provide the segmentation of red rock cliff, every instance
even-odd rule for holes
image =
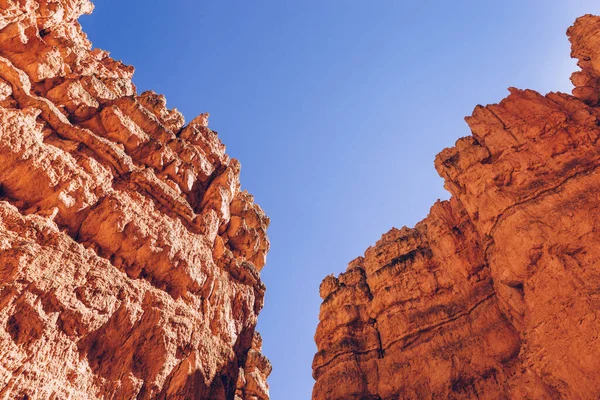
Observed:
[[[392,229],[355,261],[338,277],[328,276],[320,287],[323,302],[315,338],[318,348],[313,365],[314,386],[313,399],[402,399],[433,398],[596,399],[600,397],[600,348],[598,340],[600,329],[600,208],[600,144],[600,17],[588,16],[580,17],[568,31],[572,46],[572,56],[578,58],[581,71],[573,74],[573,96],[556,92],[543,96],[533,91],[510,89],[511,94],[497,105],[478,106],[467,120],[473,135],[458,140],[454,148],[443,150],[434,163],[452,196],[450,200],[434,204],[428,217],[413,228]]]
[[[134,399],[166,398],[171,399],[268,399],[269,361],[260,354],[261,340],[255,330],[257,316],[262,307],[265,288],[259,277],[269,245],[266,233],[269,220],[247,192],[240,190],[238,161],[229,158],[216,134],[208,128],[205,114],[185,125],[181,113],[166,108],[165,98],[149,91],[138,95],[131,80],[134,69],[110,58],[106,52],[92,48],[75,19],[93,9],[88,0],[0,0],[0,399]]]

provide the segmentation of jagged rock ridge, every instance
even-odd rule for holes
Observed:
[[[510,89],[510,95],[498,104],[477,107],[467,121],[473,133],[439,154],[434,163],[452,197],[433,206],[428,217],[413,228],[392,229],[347,268],[339,277],[328,276],[320,287],[323,302],[315,338],[318,348],[313,364],[314,387],[312,399],[483,398],[546,399],[595,399],[600,397],[600,349],[598,345],[600,288],[600,211],[597,204],[600,197],[600,148],[597,142],[600,134],[600,18],[589,15],[579,18],[567,33],[572,44],[572,56],[578,58],[581,70],[572,75],[573,96],[556,92],[543,96],[531,90]]]
[[[67,399],[113,398],[224,399],[268,399],[266,380],[272,366],[260,352],[261,338],[254,330],[263,302],[265,288],[259,277],[269,245],[266,233],[269,220],[247,192],[240,190],[238,161],[229,158],[216,134],[207,127],[207,115],[202,115],[186,125],[179,111],[167,109],[165,98],[150,91],[138,95],[131,80],[134,69],[110,58],[106,52],[92,48],[76,20],[81,14],[93,11],[88,0],[0,0],[0,398]]]

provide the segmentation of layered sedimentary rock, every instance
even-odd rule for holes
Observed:
[[[270,364],[260,353],[261,339],[255,331],[257,316],[262,307],[265,288],[259,277],[269,245],[266,233],[269,220],[247,192],[240,190],[238,161],[229,158],[215,132],[207,128],[207,115],[202,115],[186,125],[179,111],[167,109],[164,97],[148,91],[138,95],[131,80],[134,69],[110,58],[106,52],[92,48],[75,19],[93,9],[88,0],[0,0],[0,398],[65,399],[153,399],[267,399]]]
[[[428,217],[413,228],[392,229],[337,277],[328,276],[319,288],[323,299],[316,336],[318,351],[313,361],[314,399],[468,398],[593,399],[600,397],[600,348],[598,338],[600,331],[600,207],[600,144],[600,18],[588,15],[578,19],[568,32],[572,45],[572,56],[578,58],[581,71],[573,74],[573,96],[556,92],[543,96],[531,90],[510,89],[510,95],[498,104],[477,107],[467,121],[473,134],[457,141],[455,147],[440,152],[434,163],[452,197],[434,204]]]

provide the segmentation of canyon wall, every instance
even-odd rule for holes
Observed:
[[[435,398],[594,399],[600,398],[600,314],[600,144],[600,17],[587,15],[578,19],[568,31],[573,54],[582,70],[572,75],[573,96],[554,92],[543,96],[531,90],[510,89],[510,95],[498,104],[477,107],[467,121],[473,135],[458,140],[453,148],[441,151],[434,163],[452,197],[434,204],[428,217],[413,228],[392,229],[337,277],[327,276],[319,288],[323,302],[315,338],[318,350],[313,363],[314,388],[313,399],[410,399]]]
[[[270,221],[248,193],[240,189],[238,161],[228,157],[216,133],[207,127],[207,115],[201,115],[186,125],[179,111],[167,109],[164,97],[148,91],[138,95],[131,80],[134,69],[110,58],[107,52],[93,48],[76,21],[81,14],[93,11],[89,0],[0,0],[0,399],[202,399],[269,399],[266,379],[272,366],[260,352],[262,342],[255,328],[266,290],[259,276],[269,247],[266,230]]]

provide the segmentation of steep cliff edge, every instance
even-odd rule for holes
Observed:
[[[266,380],[272,366],[260,352],[261,340],[255,328],[266,290],[259,277],[269,245],[266,233],[269,220],[247,192],[240,190],[238,161],[229,158],[216,134],[207,127],[207,115],[202,115],[186,125],[180,112],[167,109],[164,97],[148,91],[138,95],[131,80],[134,69],[110,58],[106,52],[92,48],[76,20],[81,14],[93,11],[89,0],[0,0],[0,398],[65,399],[117,398],[220,399],[268,399]]]
[[[355,261],[338,277],[328,276],[319,288],[323,302],[315,338],[318,348],[313,364],[314,387],[312,399],[481,398],[570,398],[593,399],[600,397],[600,348],[598,340],[600,329],[600,208],[600,144],[600,17],[588,16],[580,17],[567,33],[572,44],[572,56],[578,58],[581,71],[572,75],[573,96],[555,92],[544,96],[533,91],[510,89],[510,95],[498,104],[477,107],[467,120],[473,135],[457,141],[454,148],[443,150],[434,163],[452,196],[450,200],[436,203],[427,217],[413,228],[392,229]]]

